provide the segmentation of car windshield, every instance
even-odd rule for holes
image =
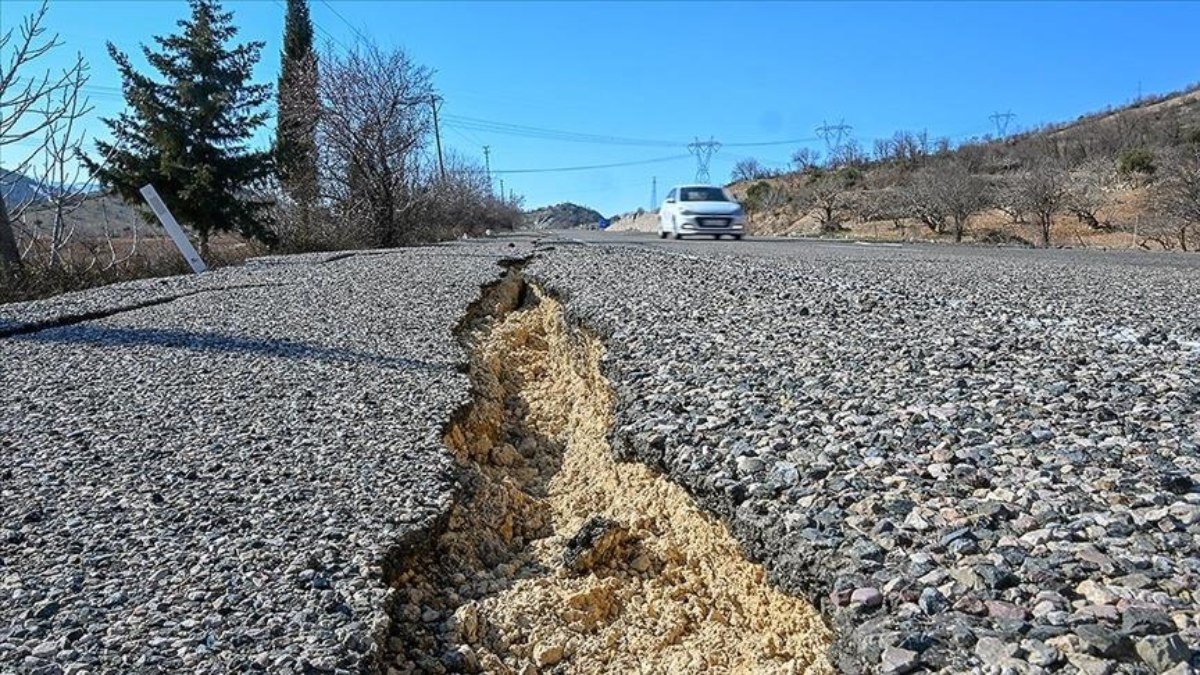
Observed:
[[[681,194],[680,201],[689,202],[718,202],[729,201],[722,188],[712,187],[687,187],[680,190]]]

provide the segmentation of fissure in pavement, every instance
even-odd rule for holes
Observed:
[[[697,508],[683,490],[641,464],[615,462],[607,444],[613,395],[600,370],[601,343],[585,331],[568,327],[560,302],[524,280],[519,268],[511,268],[503,281],[489,288],[462,323],[462,338],[470,350],[474,403],[451,425],[445,439],[461,469],[464,492],[437,541],[402,564],[396,584],[397,600],[386,668],[389,673],[473,672],[504,673],[832,672],[825,655],[830,636],[817,611],[803,599],[785,595],[769,585],[762,568],[747,561],[723,525]]]

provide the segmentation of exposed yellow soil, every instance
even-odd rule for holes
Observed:
[[[700,511],[682,489],[640,464],[615,462],[605,439],[611,422],[612,391],[600,373],[601,345],[592,337],[567,328],[560,303],[530,288],[523,308],[492,319],[478,319],[472,375],[481,397],[468,416],[450,430],[446,440],[465,469],[477,479],[475,496],[458,506],[434,551],[417,561],[397,586],[403,599],[394,647],[403,647],[391,666],[398,671],[476,670],[492,673],[562,672],[567,673],[825,673],[834,671],[824,656],[831,636],[814,608],[802,599],[783,594],[767,583],[762,567],[746,561],[724,525]],[[511,300],[516,289],[495,290]]]

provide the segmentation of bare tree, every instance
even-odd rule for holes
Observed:
[[[744,158],[736,163],[733,168],[731,178],[734,182],[754,180],[770,177],[773,173],[754,158]]]
[[[91,110],[85,101],[80,99],[80,92],[87,80],[87,65],[79,54],[72,65],[54,74],[48,70],[38,75],[27,72],[36,61],[61,45],[57,35],[47,35],[47,30],[43,24],[48,8],[45,0],[34,12],[23,20],[18,29],[10,29],[0,36],[0,54],[7,53],[0,76],[0,150],[7,156],[17,155],[16,146],[32,139],[38,139],[24,155],[9,168],[20,175],[53,143],[53,150],[65,156],[70,140],[61,138],[63,130],[73,130],[76,122]],[[12,226],[12,218],[5,195],[0,194],[0,269],[15,269],[21,267],[21,256]]]
[[[407,216],[417,203],[420,153],[431,129],[429,101],[432,91],[430,70],[413,62],[399,47],[386,52],[374,44],[359,44],[347,54],[326,54],[320,85],[322,112],[317,134],[325,195],[331,200],[335,217],[367,246],[390,247],[410,242],[412,233],[406,231]]]
[[[1114,199],[1113,192],[1117,182],[1117,173],[1112,160],[1094,159],[1086,162],[1069,174],[1068,192],[1065,206],[1067,211],[1075,216],[1079,222],[1087,224],[1093,230],[1113,230],[1112,223],[1107,220],[1101,220],[1100,211],[1111,204]]]
[[[810,171],[819,165],[820,161],[820,153],[809,148],[805,147],[799,149],[794,152],[791,159],[794,170],[801,173]]]
[[[1200,144],[1194,144],[1167,155],[1161,173],[1153,188],[1151,203],[1154,211],[1173,225],[1174,234],[1180,248],[1186,251],[1189,247],[1189,233],[1193,230],[1200,230]]]
[[[1014,224],[1027,224],[1027,213],[1017,185],[1016,173],[1011,173],[1000,177],[993,182],[992,189],[994,197],[994,207],[1009,216],[1010,221]]]
[[[986,183],[979,177],[971,173],[967,166],[960,162],[951,160],[940,162],[933,167],[924,171],[914,182],[924,186],[918,190],[918,195],[935,203],[931,210],[950,220],[956,242],[961,242],[968,222],[972,215],[990,206],[991,202]]]
[[[855,139],[851,139],[833,149],[827,161],[829,168],[842,168],[846,167],[863,168],[869,164],[870,158]]]
[[[861,223],[884,220],[890,221],[894,229],[902,229],[904,219],[909,217],[910,213],[905,196],[902,189],[898,187],[887,187],[854,193],[851,203],[852,209]]]
[[[915,176],[909,183],[901,188],[900,197],[909,216],[913,217],[928,228],[932,234],[943,235],[948,228],[950,217],[946,210],[945,203],[940,197],[936,180],[930,171],[923,171]]]
[[[1069,196],[1067,173],[1057,162],[1044,160],[1015,176],[1011,197],[1023,212],[1034,215],[1043,247],[1050,247],[1054,216],[1063,211]]]
[[[827,170],[807,177],[796,187],[795,202],[803,211],[814,213],[821,232],[835,232],[844,229],[841,224],[844,212],[849,206],[848,191],[853,184],[852,174],[845,170]]]
[[[422,174],[427,178],[422,181],[421,194],[415,213],[420,236],[427,240],[441,239],[461,233],[479,235],[488,230],[514,230],[523,220],[519,200],[503,195],[496,196],[491,189],[485,167],[449,151],[445,158],[446,171],[444,176],[429,163]]]

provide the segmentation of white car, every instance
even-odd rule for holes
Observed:
[[[745,225],[745,214],[740,204],[723,187],[704,185],[685,185],[671,189],[659,211],[659,238],[666,238],[672,234],[677,240],[689,235],[709,235],[718,240],[722,235],[729,235],[738,240],[743,237]]]

